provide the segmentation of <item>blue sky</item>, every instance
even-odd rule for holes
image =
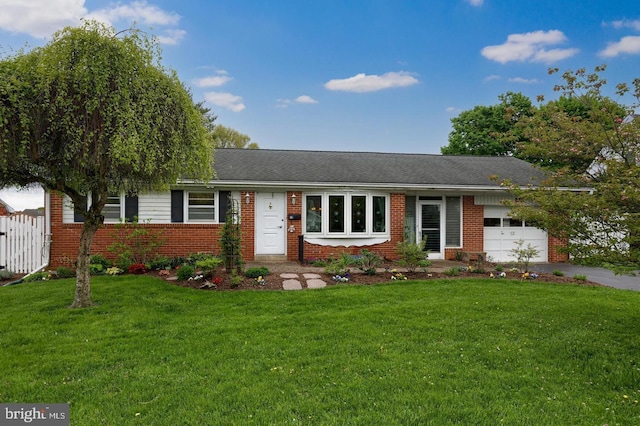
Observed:
[[[605,0],[508,2],[495,0],[366,1],[332,0],[184,0],[109,1],[97,0],[0,0],[0,54],[26,45],[37,46],[46,43],[53,31],[68,25],[77,25],[83,17],[111,23],[118,31],[133,24],[159,37],[163,51],[163,64],[175,70],[192,91],[195,101],[204,101],[218,117],[217,122],[249,135],[262,148],[432,153],[439,153],[451,130],[451,118],[475,106],[496,104],[500,94],[519,91],[533,99],[542,93],[549,100],[558,96],[552,90],[559,77],[546,74],[550,66],[565,70],[606,64],[610,86],[640,77],[640,6],[634,1]],[[13,194],[0,191],[0,197],[19,210]]]

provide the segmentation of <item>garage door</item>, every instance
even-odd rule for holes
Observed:
[[[497,262],[506,262],[515,261],[516,259],[511,250],[517,248],[519,240],[524,240],[523,248],[530,244],[536,248],[539,252],[538,256],[531,259],[532,262],[547,262],[548,256],[548,237],[546,232],[537,228],[528,225],[524,222],[513,219],[508,217],[509,208],[501,206],[484,206],[484,250],[487,254],[487,257]]]

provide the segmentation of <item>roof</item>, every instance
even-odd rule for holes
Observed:
[[[543,173],[531,164],[517,158],[504,156],[495,157],[483,156],[449,156],[424,154],[324,151],[249,149],[217,149],[215,153],[215,168],[218,181],[227,183],[318,184],[327,184],[381,186],[410,186],[499,188],[499,184],[491,180],[491,176],[507,179],[520,185],[526,185],[541,180]]]
[[[8,204],[1,199],[0,200],[0,206],[4,207],[4,208],[8,214],[12,214],[15,213],[15,210]]]

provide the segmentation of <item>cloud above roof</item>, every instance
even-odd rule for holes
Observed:
[[[246,107],[241,96],[234,95],[230,93],[220,92],[208,92],[204,94],[205,101],[218,106],[223,107],[233,112],[238,112],[243,111]]]
[[[0,0],[0,29],[16,33],[28,34],[32,37],[42,39],[49,37],[56,31],[68,26],[75,26],[80,25],[82,19],[95,20],[111,25],[128,26],[138,23],[147,26],[154,26],[158,41],[163,44],[178,44],[184,37],[187,32],[176,27],[181,19],[177,13],[166,11],[156,6],[148,4],[146,0],[134,1],[126,4],[118,3],[111,4],[107,7],[90,11],[85,6],[85,0],[36,0],[22,1]]]
[[[549,49],[550,46],[566,43],[567,39],[563,32],[556,30],[551,30],[547,31],[539,31],[509,35],[505,44],[486,46],[481,50],[481,54],[488,59],[502,63],[513,62],[539,62],[550,63],[559,61],[574,56],[579,53],[579,49],[573,48],[553,48]]]
[[[342,79],[334,79],[327,82],[324,86],[327,90],[335,91],[358,92],[358,93],[373,92],[386,89],[411,86],[420,82],[410,73],[401,71],[399,72],[390,72],[380,75],[368,75],[360,73],[348,78]]]

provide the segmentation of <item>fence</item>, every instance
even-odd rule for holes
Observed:
[[[28,273],[33,271],[47,261],[48,254],[45,242],[45,217],[37,217],[21,214],[17,214],[12,216],[4,216],[0,217],[0,269],[5,269],[15,273],[22,274]]]

